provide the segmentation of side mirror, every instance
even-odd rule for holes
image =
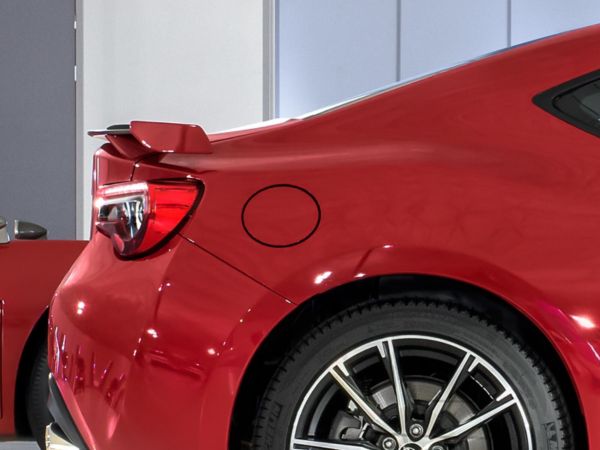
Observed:
[[[14,236],[16,240],[40,240],[47,239],[47,230],[43,227],[37,224],[18,220],[14,220]]]
[[[9,243],[10,241],[6,219],[4,217],[0,216],[0,245]]]

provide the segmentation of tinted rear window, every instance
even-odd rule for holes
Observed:
[[[540,94],[534,98],[534,102],[545,110],[562,119],[583,130],[596,135],[600,137],[600,71],[583,76],[558,86]]]
[[[572,91],[559,96],[554,100],[554,104],[557,109],[577,121],[600,130],[600,80],[596,80]]]

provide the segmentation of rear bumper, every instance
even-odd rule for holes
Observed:
[[[60,286],[50,310],[49,362],[56,385],[82,440],[62,429],[73,446],[86,445],[89,450],[126,450],[138,448],[162,450],[166,448],[206,448],[224,450],[228,448],[229,425],[238,389],[246,367],[263,339],[278,322],[293,309],[292,305],[263,286],[179,236],[154,255],[133,262],[115,258],[110,241],[103,236],[96,235]]]
[[[55,421],[46,428],[46,450],[88,450],[63,400],[53,376],[49,376],[49,392],[48,407],[53,418]]]
[[[80,448],[72,444],[66,437],[60,428],[56,423],[52,423],[46,427],[45,440],[45,446],[46,450],[80,450]]]

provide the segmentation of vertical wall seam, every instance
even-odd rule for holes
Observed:
[[[75,202],[75,239],[83,239],[85,235],[84,222],[84,194],[85,190],[83,173],[84,171],[84,134],[85,132],[83,122],[83,67],[84,63],[83,50],[84,41],[83,36],[84,30],[83,15],[83,0],[74,0],[74,9],[77,26],[74,31],[75,35],[75,63],[77,74],[77,80],[74,85],[75,93]]]
[[[273,117],[280,117],[280,38],[280,24],[281,20],[280,16],[281,12],[280,0],[273,0],[273,79],[273,89],[274,93],[273,98]]]
[[[401,69],[402,71],[401,41],[402,39],[401,31],[402,5],[402,0],[397,0],[397,13],[396,36],[396,80],[398,83],[401,79],[402,75]]]
[[[507,45],[508,47],[512,46],[512,0],[507,0]]]
[[[275,82],[275,53],[276,44],[275,21],[275,9],[276,0],[264,0],[263,3],[263,119],[268,120],[274,118],[276,109],[275,104],[276,91]]]

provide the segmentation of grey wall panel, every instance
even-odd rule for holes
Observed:
[[[280,0],[278,6],[278,116],[294,116],[344,99],[395,81],[397,77],[397,30],[398,0]]]
[[[75,39],[73,26],[74,12],[74,0],[1,0],[0,5],[0,215],[37,222],[47,227],[51,238],[75,238],[75,96],[74,71]]]
[[[512,41],[513,45],[568,30],[593,24],[600,23],[600,0],[512,0]]]
[[[402,0],[401,19],[401,78],[408,78],[449,66],[504,47],[508,44],[508,4],[506,0]]]

